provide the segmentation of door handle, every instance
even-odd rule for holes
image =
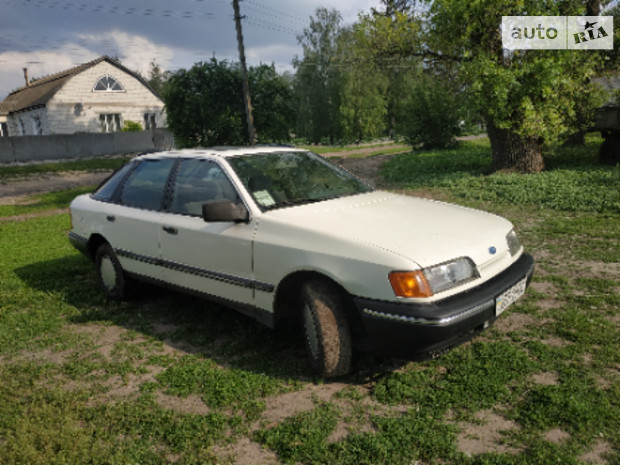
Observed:
[[[178,234],[178,229],[174,227],[168,226],[163,226],[163,230],[169,234],[175,235]]]
[[[116,219],[114,215],[107,215],[106,218],[106,220],[110,222],[114,222]]]

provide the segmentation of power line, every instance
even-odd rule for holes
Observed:
[[[280,26],[279,24],[270,22],[263,20],[246,16],[243,21],[258,27],[288,34],[295,36],[299,35],[301,32],[284,26]]]
[[[245,8],[249,9],[264,15],[269,16],[276,18],[284,18],[287,23],[289,23],[292,21],[302,26],[307,26],[308,21],[280,10],[264,5],[258,3],[252,0],[245,0],[244,3]]]
[[[161,10],[150,8],[123,7],[115,5],[109,5],[52,0],[13,0],[13,3],[20,4],[23,6],[35,8],[45,8],[57,10],[95,13],[96,14],[103,13],[115,15],[155,17],[186,19],[213,19],[217,16],[211,12],[204,12],[185,10],[186,11],[170,10]]]

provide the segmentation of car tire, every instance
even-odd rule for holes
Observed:
[[[116,300],[122,300],[128,296],[128,279],[125,274],[117,257],[112,248],[108,243],[103,243],[97,250],[95,261],[96,269],[100,286],[105,294],[111,299]]]
[[[352,352],[351,335],[348,321],[345,312],[345,306],[342,293],[327,281],[319,280],[313,280],[305,283],[302,287],[302,317],[305,346],[313,368],[322,377],[334,377],[348,374],[351,364]]]

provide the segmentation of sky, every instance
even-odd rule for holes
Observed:
[[[119,58],[126,67],[147,75],[151,62],[155,61],[165,70],[173,71],[182,68],[190,68],[194,63],[211,59],[239,61],[232,0],[0,0],[0,102],[12,91],[25,84],[23,68],[28,68],[29,78],[41,77],[61,71],[106,55]],[[378,0],[240,0],[246,58],[249,66],[273,63],[278,72],[292,71],[292,60],[303,55],[297,37],[308,24],[318,7],[335,8],[341,13],[344,25],[353,23],[361,12],[367,12],[381,4]]]

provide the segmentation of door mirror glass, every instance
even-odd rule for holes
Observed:
[[[222,201],[218,201],[206,203],[202,205],[202,215],[205,222],[232,222],[237,223],[249,221],[249,214],[246,208],[242,205],[234,203],[228,200],[224,200]]]

